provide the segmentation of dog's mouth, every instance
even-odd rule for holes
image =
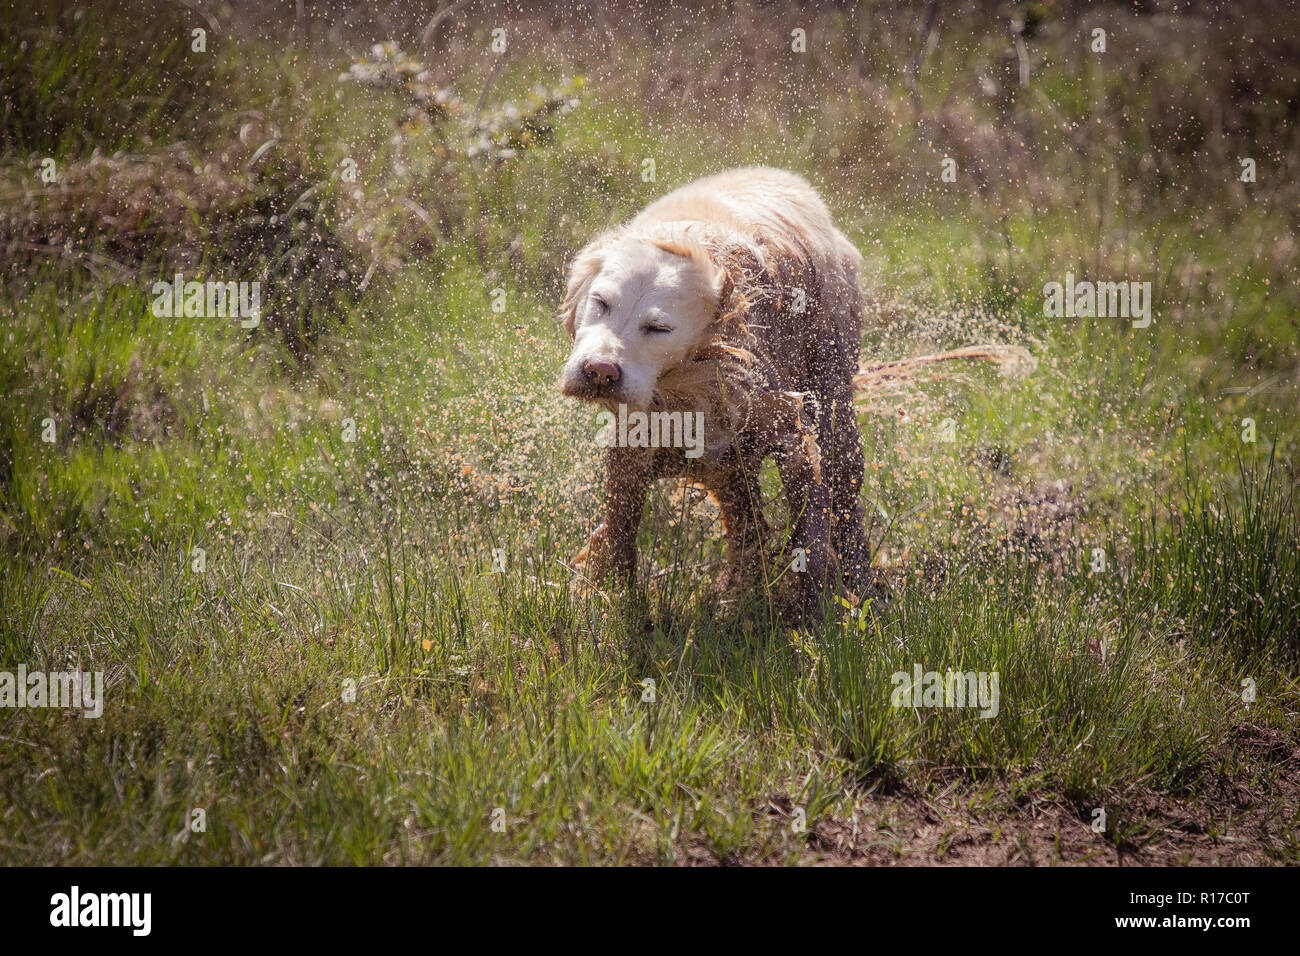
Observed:
[[[623,391],[620,383],[613,383],[602,385],[598,385],[585,380],[564,379],[560,384],[560,390],[565,396],[599,404],[615,403],[623,399]]]

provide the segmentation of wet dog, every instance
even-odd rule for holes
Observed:
[[[559,379],[562,393],[599,404],[612,415],[670,416],[651,441],[622,427],[608,449],[603,520],[579,557],[589,579],[634,575],[636,535],[648,491],[656,479],[683,476],[707,489],[721,509],[728,546],[724,584],[753,572],[769,538],[757,480],[763,458],[775,459],[794,525],[777,567],[792,571],[798,611],[816,613],[835,577],[857,591],[869,581],[869,557],[860,498],[864,463],[853,405],[853,376],[857,373],[864,302],[858,286],[859,253],[834,225],[826,206],[808,182],[791,172],[748,167],[700,179],[654,202],[628,223],[596,237],[572,260],[560,315],[574,345]],[[672,415],[703,415],[703,445],[689,456],[672,442]]]

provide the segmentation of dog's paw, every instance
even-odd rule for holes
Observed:
[[[773,607],[783,620],[789,622],[819,622],[824,619],[829,592],[816,578],[805,573],[785,573],[776,581],[771,591]]]
[[[729,547],[721,567],[714,580],[713,591],[720,597],[733,598],[759,585],[765,576],[763,572],[766,559],[763,546],[760,542],[755,542],[743,547]]]
[[[602,584],[612,577],[622,584],[630,583],[634,576],[635,564],[635,546],[614,540],[602,523],[593,533],[575,559],[575,563],[582,571],[586,579],[594,584]]]

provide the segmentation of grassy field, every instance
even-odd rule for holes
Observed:
[[[6,0],[0,12],[0,670],[103,672],[103,714],[0,706],[0,862],[33,864],[768,863],[1300,863],[1300,519],[1295,511],[1300,410],[1297,262],[1300,28],[1293,13],[1244,8],[1187,14],[1170,5],[972,4],[959,13],[896,5],[548,12],[542,6],[325,4],[300,21],[150,6],[147,31],[134,4],[50,4],[34,14]],[[640,585],[630,594],[579,589],[572,561],[594,524],[601,482],[593,411],[560,397],[554,384],[569,344],[555,317],[566,259],[595,233],[698,174],[760,162],[809,176],[862,254],[874,304],[863,355],[875,362],[983,342],[1025,347],[1037,362],[1012,377],[979,367],[862,396],[871,537],[890,595],[816,624],[781,621],[768,590],[719,595],[720,518],[692,488],[658,487],[642,527]],[[1043,287],[1075,279],[1151,282],[1152,323],[1045,315]],[[261,321],[154,314],[154,282],[261,282]],[[998,711],[893,706],[894,673],[996,673]],[[763,475],[773,521],[783,523],[775,471]]]

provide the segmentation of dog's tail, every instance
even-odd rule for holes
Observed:
[[[993,362],[1005,376],[1018,378],[1030,374],[1036,367],[1037,361],[1026,348],[1009,345],[974,345],[937,353],[890,361],[861,363],[853,381],[856,399],[867,402],[873,397],[883,394],[908,391],[917,384],[951,376],[945,363],[967,360]]]

